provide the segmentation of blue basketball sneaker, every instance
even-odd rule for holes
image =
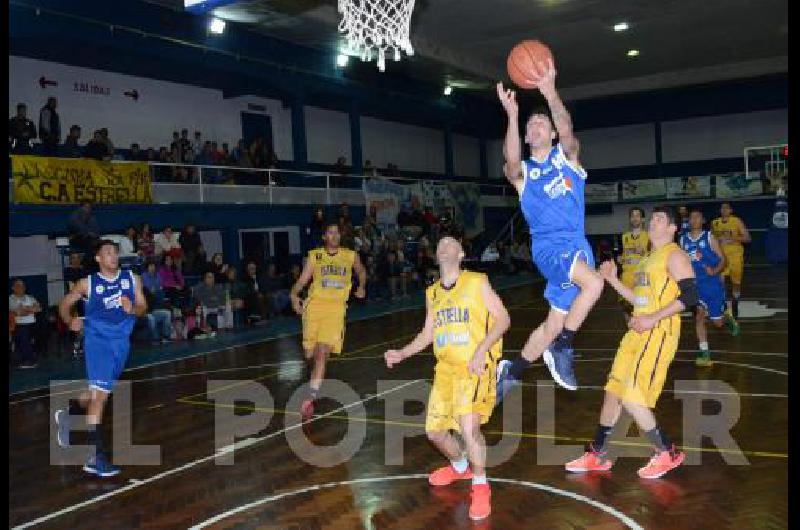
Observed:
[[[574,350],[570,348],[557,349],[552,346],[545,350],[543,355],[543,359],[553,378],[558,385],[568,390],[577,390],[577,381],[575,377],[573,368]]]
[[[86,464],[84,465],[83,470],[88,473],[101,477],[109,477],[117,475],[121,470],[119,467],[112,464],[104,453],[98,453],[95,457],[90,457]]]
[[[500,404],[510,389],[519,384],[519,380],[514,377],[510,372],[511,365],[512,365],[511,361],[503,359],[498,364],[496,370],[496,397],[495,406]]]
[[[60,409],[56,411],[54,416],[57,427],[57,442],[60,447],[64,448],[69,447],[70,443],[69,435],[70,429],[70,420],[68,411],[64,409]]]

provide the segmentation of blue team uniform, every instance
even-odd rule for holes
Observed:
[[[680,245],[691,259],[696,279],[699,302],[705,309],[711,319],[719,319],[723,317],[726,307],[723,279],[720,275],[708,275],[704,267],[717,267],[721,259],[711,248],[708,231],[704,231],[694,240],[688,231],[680,237]]]
[[[120,270],[115,278],[110,280],[97,273],[88,276],[88,293],[85,305],[85,357],[89,386],[111,392],[126,363],[130,349],[130,336],[134,327],[136,318],[122,309],[120,298],[125,295],[131,302],[135,304],[135,281],[133,273],[129,270]]]
[[[572,165],[567,159],[560,143],[553,147],[543,163],[532,158],[522,163],[523,175],[523,185],[520,195],[521,210],[530,228],[532,259],[547,282],[544,295],[553,309],[567,313],[580,290],[570,279],[572,269],[578,259],[582,259],[594,269],[594,257],[585,235],[584,225],[585,207],[584,195],[586,172],[582,167]]]

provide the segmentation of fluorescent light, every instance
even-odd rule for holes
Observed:
[[[616,24],[613,27],[614,31],[617,32],[625,31],[630,28],[627,22],[621,22]]]
[[[209,31],[214,34],[223,34],[226,24],[224,20],[215,17],[210,20],[209,25]]]
[[[639,50],[633,49],[632,49],[627,52],[627,56],[630,57],[635,57],[639,56]]]
[[[336,62],[337,66],[343,68],[347,66],[349,57],[345,54],[341,53],[337,55]]]
[[[449,96],[452,92],[452,87],[449,85],[447,85],[444,89],[444,95]]]

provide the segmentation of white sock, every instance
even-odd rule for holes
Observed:
[[[478,485],[487,484],[487,478],[485,474],[484,475],[478,476],[479,475],[474,475],[472,481],[472,485]]]
[[[468,460],[463,457],[459,460],[455,461],[451,461],[451,465],[456,472],[460,473],[464,473],[467,469],[469,465]]]
[[[699,349],[704,351],[708,351],[709,350],[709,346],[708,342],[700,342],[699,345]]]

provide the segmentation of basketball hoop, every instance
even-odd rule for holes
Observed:
[[[338,0],[338,10],[342,17],[338,27],[339,31],[345,34],[348,42],[348,51],[355,55],[359,55],[362,61],[371,61],[374,55],[377,59],[377,67],[382,73],[385,69],[385,60],[387,53],[392,52],[395,61],[401,60],[401,51],[410,56],[414,53],[409,37],[410,21],[414,6],[415,0]]]

